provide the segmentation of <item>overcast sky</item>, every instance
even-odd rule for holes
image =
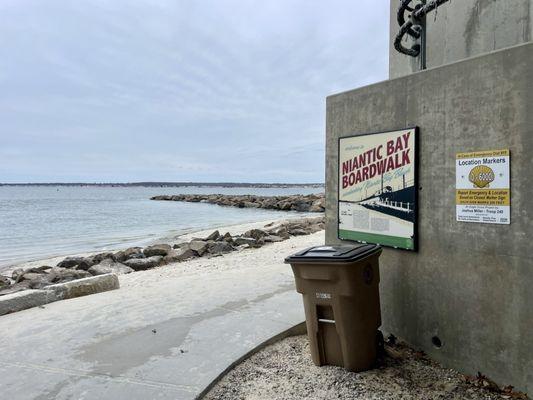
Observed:
[[[387,79],[389,0],[254,0],[170,0],[166,1],[146,0],[62,0],[1,0],[0,8],[0,182],[74,182],[192,181],[293,182],[324,182],[325,99],[327,95]]]

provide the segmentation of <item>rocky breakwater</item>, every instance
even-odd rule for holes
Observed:
[[[122,251],[101,253],[86,257],[77,256],[67,257],[54,266],[43,265],[39,267],[23,269],[19,268],[12,271],[11,276],[0,276],[0,302],[3,296],[27,290],[39,290],[65,283],[102,275],[120,275],[154,268],[198,257],[209,257],[220,256],[225,253],[252,248],[258,248],[266,244],[286,240],[293,236],[306,235],[320,231],[324,229],[324,217],[315,217],[268,224],[262,229],[253,229],[240,235],[222,234],[217,230],[203,238],[195,238],[191,241],[168,244],[164,243],[152,245],[144,248],[138,247],[133,247]]]
[[[152,197],[151,200],[174,201],[197,202],[215,204],[222,206],[229,206],[241,208],[258,208],[287,211],[310,212],[324,212],[325,208],[325,198],[323,193],[319,194],[282,196],[265,196],[243,195],[203,194],[162,195]]]

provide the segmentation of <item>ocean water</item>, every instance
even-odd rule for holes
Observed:
[[[298,213],[256,209],[225,207],[209,204],[150,200],[151,196],[163,194],[198,193],[246,194],[267,195],[306,194],[320,192],[318,188],[245,188],[199,187],[163,188],[145,187],[106,187],[0,186],[0,270],[22,262],[77,253],[110,250],[136,245],[143,245],[162,237],[168,237],[206,228],[292,216]]]

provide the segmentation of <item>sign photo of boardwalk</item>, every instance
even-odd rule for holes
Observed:
[[[339,139],[339,238],[372,243],[411,250],[416,250],[415,230],[416,222],[416,127],[404,130],[346,137]]]

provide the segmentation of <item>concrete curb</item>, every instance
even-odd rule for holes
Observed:
[[[56,301],[57,299],[55,292],[48,290],[26,290],[6,295],[0,297],[0,316],[11,313],[46,304]]]
[[[242,362],[256,353],[268,346],[288,337],[300,335],[307,333],[306,324],[304,321],[274,336],[263,342],[243,355],[233,362],[200,392],[195,398],[195,400],[201,400],[223,377],[235,367]]]
[[[117,275],[113,274],[103,274],[105,275],[100,275],[76,280],[64,283],[47,286],[44,289],[53,291],[57,297],[57,300],[69,299],[94,294],[101,292],[118,289],[120,287]]]
[[[105,274],[71,281],[69,282],[46,286],[43,290],[26,290],[2,296],[0,296],[0,316],[7,314],[50,303],[61,300],[79,297],[116,289],[120,287],[117,275],[113,274]]]

